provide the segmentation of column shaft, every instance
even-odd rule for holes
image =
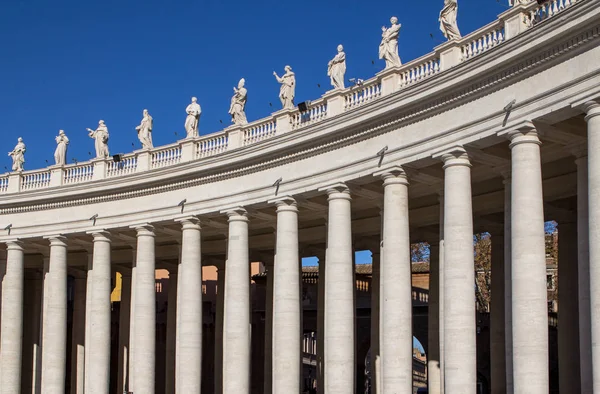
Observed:
[[[65,239],[59,236],[50,238],[50,257],[48,271],[45,276],[44,297],[44,309],[43,314],[44,318],[42,350],[41,392],[45,394],[65,394],[67,322],[67,250]]]
[[[248,221],[246,212],[242,207],[228,212],[229,220],[229,236],[228,241],[227,268],[225,280],[225,306],[224,329],[224,357],[223,394],[248,394],[250,390],[250,292],[249,265],[248,232]]]
[[[408,206],[408,181],[402,168],[396,167],[383,171],[384,187],[383,236],[383,258],[381,266],[381,345],[383,350],[382,355],[382,393],[412,394],[413,389],[412,378],[412,303],[410,245]]]
[[[8,247],[5,273],[2,279],[1,327],[0,336],[0,362],[1,366],[0,375],[0,394],[17,394],[21,392],[22,354],[23,310],[24,270],[24,254],[21,242],[7,242]]]
[[[445,391],[449,393],[476,394],[476,341],[474,275],[473,234],[470,163],[467,155],[460,147],[456,150],[443,156],[445,173],[444,206],[444,345]]]
[[[86,300],[86,277],[76,277],[74,283],[74,300],[72,324],[71,361],[71,394],[84,394],[85,374],[85,322]]]
[[[129,376],[128,372],[129,364],[130,323],[131,297],[131,288],[132,282],[130,273],[124,274],[122,271],[121,276],[121,295],[119,315],[119,339],[118,362],[118,384],[117,389],[119,394],[127,391],[127,383]]]
[[[329,195],[328,228],[326,260],[325,307],[325,371],[326,375],[325,386],[325,392],[329,394],[346,394],[355,392],[355,347],[354,292],[355,287],[352,237],[351,226],[351,198],[348,188],[342,184],[338,184],[326,189]]]
[[[300,377],[301,356],[300,352],[301,346],[300,336],[301,330],[301,298],[301,284],[298,239],[298,212],[295,200],[285,197],[275,201],[277,208],[277,221],[276,254],[274,269],[273,312],[273,393],[300,393],[301,386]]]
[[[540,145],[535,129],[530,125],[509,134],[511,145],[512,182],[511,215],[512,292],[513,360],[514,393],[547,394],[549,389],[548,353],[548,323],[544,221]]]
[[[490,350],[491,372],[491,388],[492,394],[506,394],[506,354],[505,331],[506,324],[505,317],[505,290],[504,255],[504,237],[501,232],[500,234],[492,234],[491,271],[491,300],[490,323]]]
[[[135,329],[133,337],[135,344],[134,377],[135,393],[151,394],[155,392],[156,328],[156,292],[155,269],[155,241],[154,228],[149,225],[137,228],[137,259],[135,271],[135,307],[134,311]]]
[[[201,253],[201,230],[199,220],[195,218],[187,218],[181,221],[183,230],[182,236],[181,259],[178,271],[178,283],[177,294],[179,302],[177,306],[177,360],[176,373],[177,379],[176,392],[182,394],[199,394],[201,390],[202,320],[202,276]]]
[[[86,309],[88,309],[89,324],[88,329],[89,339],[86,343],[85,354],[86,359],[85,388],[86,394],[105,394],[109,391],[110,369],[111,320],[111,304],[110,300],[111,288],[111,245],[107,232],[97,232],[92,234],[94,238],[94,242],[92,266],[92,275],[88,276],[89,297],[86,301]]]

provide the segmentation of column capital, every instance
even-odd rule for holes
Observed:
[[[599,101],[592,100],[594,101],[589,101],[585,102],[582,106],[582,108],[586,114],[585,118],[586,122],[590,120],[592,118],[596,116],[600,115],[600,103],[597,102]]]
[[[201,222],[199,218],[195,216],[188,216],[184,217],[175,219],[175,222],[181,223],[183,231],[184,230],[192,229],[195,230],[201,230]]]
[[[155,236],[155,229],[153,225],[145,223],[147,224],[134,225],[129,228],[135,229],[137,233],[137,237],[144,236],[156,237]]]
[[[221,211],[222,214],[226,214],[228,217],[228,221],[231,222],[238,221],[242,221],[246,222],[250,219],[248,219],[248,214],[246,209],[240,206],[239,207],[235,207],[224,210]]]
[[[328,194],[330,200],[338,199],[342,199],[351,200],[350,190],[345,183],[340,182],[340,183],[331,184],[331,185],[317,189],[321,192],[324,191]]]
[[[445,169],[449,167],[456,166],[464,166],[471,167],[469,156],[467,152],[463,146],[458,145],[442,151],[437,152],[432,155],[433,158],[438,158],[442,160],[444,164],[443,168]]]
[[[393,184],[398,184],[407,185],[409,184],[406,172],[401,166],[397,165],[393,165],[386,168],[382,169],[372,174],[376,177],[381,177],[384,181],[383,185],[385,186]]]
[[[277,206],[277,212],[289,211],[294,212],[298,212],[297,203],[293,197],[289,196],[283,196],[278,198],[274,199],[268,201],[269,204],[273,204]]]
[[[23,251],[24,249],[24,242],[20,240],[16,239],[15,240],[11,240],[3,242],[5,243],[7,247],[6,251],[12,250],[16,250]]]
[[[67,246],[66,242],[67,238],[65,236],[61,235],[55,235],[51,236],[47,236],[43,237],[45,239],[49,241],[51,247],[54,246],[61,246],[65,247]]]
[[[94,244],[96,242],[106,242],[110,243],[111,241],[109,232],[105,230],[95,230],[87,232],[87,234],[92,235]]]
[[[498,136],[505,136],[511,141],[509,146],[511,149],[515,146],[524,143],[533,143],[538,145],[542,145],[541,144],[537,130],[534,124],[530,121],[526,121],[508,130],[504,131],[498,133]]]

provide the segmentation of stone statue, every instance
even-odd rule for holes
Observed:
[[[67,149],[69,142],[68,138],[63,130],[59,130],[59,135],[55,137],[55,139],[57,146],[54,155],[56,165],[64,166],[66,163],[66,157]]]
[[[331,85],[336,89],[344,89],[345,85],[344,82],[344,78],[346,70],[346,59],[343,46],[339,44],[337,48],[338,53],[328,64],[328,71],[327,75],[330,76],[331,81]]]
[[[14,171],[23,171],[25,162],[24,155],[26,151],[26,147],[21,137],[19,137],[17,144],[12,151],[7,154],[12,158],[13,162],[12,169]]]
[[[295,75],[292,71],[292,69],[289,65],[285,65],[285,74],[279,77],[275,71],[273,74],[281,85],[279,97],[281,101],[283,109],[294,109],[295,85]]]
[[[108,129],[103,120],[100,120],[98,126],[96,130],[94,130],[87,128],[87,130],[89,133],[89,137],[94,139],[95,141],[96,158],[107,158],[109,155],[108,143],[109,137]]]
[[[515,6],[523,4],[526,4],[533,0],[509,0],[509,5],[511,6]]]
[[[153,149],[152,135],[153,119],[146,108],[143,111],[143,118],[139,126],[135,127],[138,133],[138,137],[142,145],[142,149]]]
[[[192,102],[187,106],[186,111],[187,115],[185,123],[185,129],[187,134],[187,138],[192,138],[198,136],[198,128],[199,120],[201,113],[201,108],[199,104],[197,104],[197,98],[192,96]]]
[[[245,112],[245,107],[247,99],[247,90],[244,86],[245,84],[245,80],[243,77],[239,82],[237,88],[233,87],[234,94],[231,100],[230,108],[229,113],[232,117],[232,122],[236,125],[244,125],[248,123]]]
[[[461,34],[457,25],[457,11],[458,7],[457,0],[444,0],[444,6],[440,13],[439,19],[440,25],[440,29],[444,35],[448,40],[453,40],[461,38]]]
[[[396,17],[392,17],[390,20],[391,24],[391,28],[382,27],[382,39],[379,48],[379,58],[385,60],[386,64],[386,68],[401,66],[402,63],[398,54],[398,38],[401,25]]]

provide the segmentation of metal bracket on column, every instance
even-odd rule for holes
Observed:
[[[187,201],[187,199],[185,199],[178,203],[178,206],[181,207],[181,213],[183,213],[185,205]]]
[[[276,197],[278,194],[279,188],[282,181],[282,180],[281,176],[278,180],[277,179],[273,185],[275,188],[276,186],[275,195]]]
[[[92,220],[93,221],[93,225],[94,227],[96,225],[96,221],[99,216],[100,215],[96,214],[94,215],[88,220]]]
[[[386,146],[382,148],[378,153],[377,151],[377,156],[379,156],[378,168],[379,167],[381,167],[386,151],[387,153],[388,148],[387,144]]]
[[[506,105],[503,109],[506,114],[504,119],[503,122],[502,127],[505,127],[509,118],[512,108],[516,102],[516,99],[513,99],[511,102]]]
[[[8,235],[12,234],[11,233],[11,230],[13,226],[14,225],[10,224],[8,225],[3,229],[7,231],[8,231]]]

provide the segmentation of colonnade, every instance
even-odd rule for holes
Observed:
[[[507,284],[502,306],[507,313],[492,322],[500,332],[495,352],[503,355],[492,359],[496,385],[500,385],[498,376],[505,375],[506,392],[548,394],[548,327],[540,139],[533,123],[525,123],[504,133],[510,142],[511,168],[505,173],[507,219],[502,253],[493,260],[504,265]],[[476,394],[476,333],[473,260],[473,217],[471,197],[471,162],[467,150],[458,145],[433,154],[444,164],[444,188],[441,192],[440,240],[432,244],[432,269],[439,269],[432,291],[429,354],[438,356],[439,366],[430,364],[430,392]],[[379,359],[376,381],[384,393],[412,394],[412,313],[410,245],[408,204],[409,178],[401,165],[388,165],[373,173],[380,178],[383,192],[381,250],[376,305],[378,312],[371,337],[380,342],[373,359]],[[324,270],[323,333],[318,334],[323,347],[319,352],[321,384],[327,394],[355,393],[354,271],[351,214],[352,190],[342,181],[320,189],[328,195],[327,236]],[[297,202],[291,195],[269,201],[277,210],[276,250],[274,258],[272,336],[272,393],[299,393],[301,385],[301,277]],[[119,387],[134,393],[155,393],[156,323],[155,288],[155,228],[148,222],[131,227],[138,233],[131,273],[124,276],[121,322],[128,323],[119,333]],[[251,349],[248,213],[242,206],[222,211],[228,218],[226,275],[219,275],[219,292],[223,307],[222,329],[217,327],[217,342],[222,331],[222,372],[217,383],[225,394],[250,393]],[[578,249],[581,344],[588,344],[590,353],[581,352],[581,365],[600,366],[600,265],[588,263],[600,258],[600,182],[600,104],[586,103],[588,131],[589,168],[580,156],[578,163]],[[202,321],[201,218],[190,216],[177,219],[181,226],[180,258],[177,274],[175,344],[171,345],[175,366],[171,372],[175,393],[200,393],[201,373],[202,359]],[[77,319],[84,331],[85,353],[72,349],[77,356],[75,379],[78,393],[108,393],[110,362],[111,231],[105,229],[90,232],[93,248],[87,272],[84,314],[79,303]],[[41,393],[64,394],[65,390],[67,339],[67,234],[48,236],[49,252],[44,269],[41,326]],[[24,284],[24,240],[7,240],[6,261],[1,290],[0,394],[21,393]],[[583,387],[600,387],[600,368],[582,369],[582,392],[592,392]]]

